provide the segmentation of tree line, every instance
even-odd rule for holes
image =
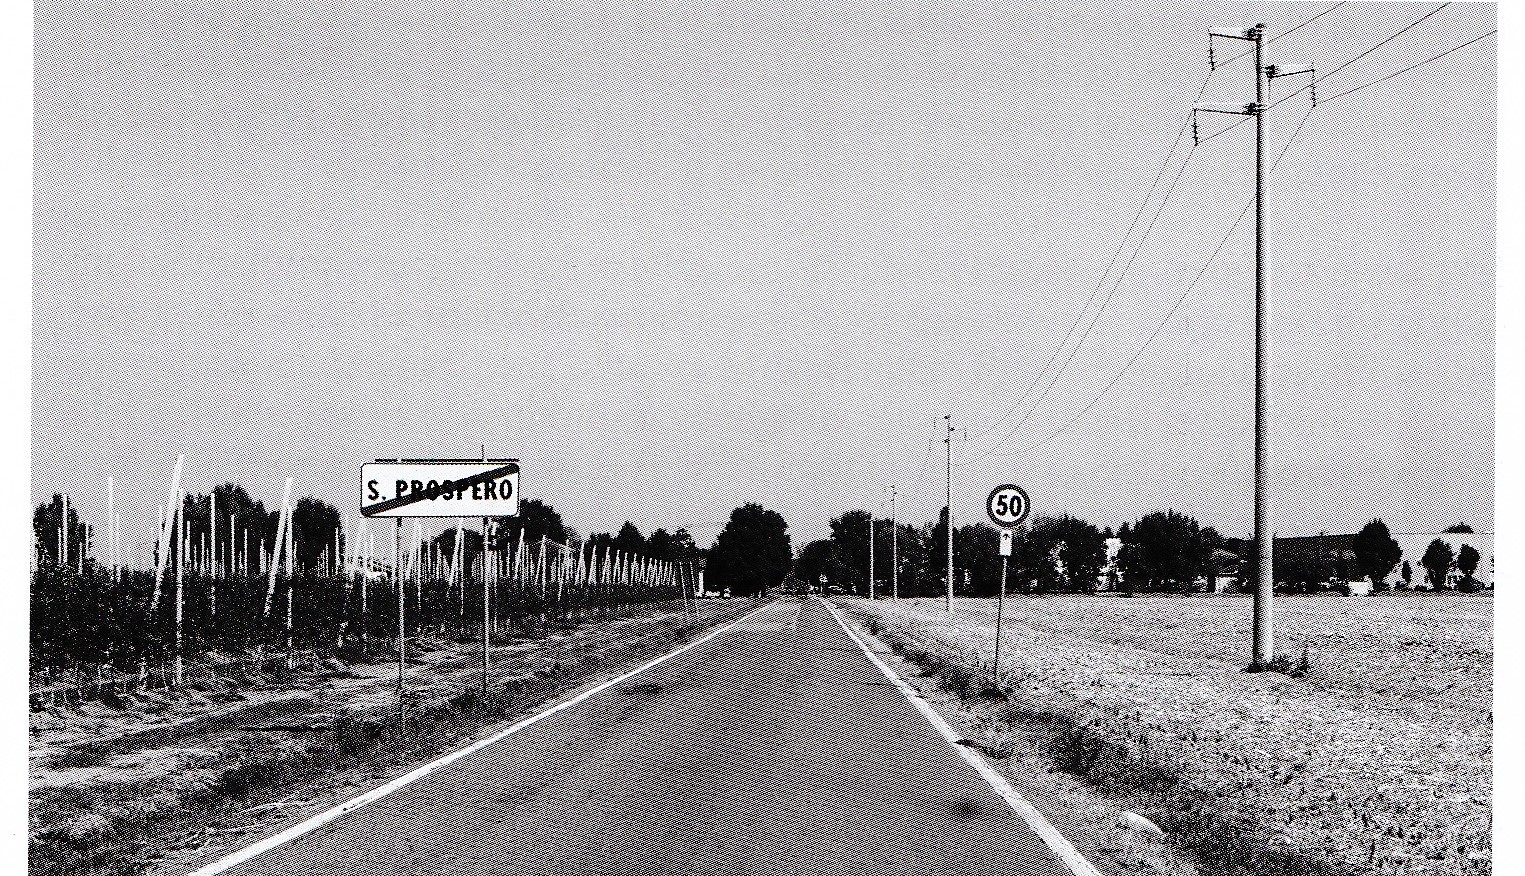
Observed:
[[[1244,583],[1253,576],[1255,541],[1229,538],[1180,511],[1153,511],[1113,531],[1069,515],[1039,516],[1014,530],[1007,585],[1008,592],[1021,594],[1082,593],[1104,590],[1125,593],[1192,593],[1223,575]],[[946,590],[947,511],[943,508],[936,522],[919,525],[876,518],[865,510],[851,510],[830,520],[830,536],[802,546],[791,572],[803,585],[824,581],[867,596],[871,528],[877,595],[889,595],[897,580],[901,597],[941,596]],[[1374,592],[1387,590],[1403,551],[1381,520],[1372,520],[1355,537],[1315,544],[1279,550],[1273,557],[1273,575],[1281,592],[1305,593],[1327,588],[1348,590],[1348,581],[1358,577],[1371,581]],[[954,590],[959,596],[986,597],[997,594],[1000,582],[999,530],[981,521],[954,529]],[[1477,549],[1465,544],[1454,552],[1446,541],[1435,538],[1420,561],[1424,579],[1432,590],[1452,587],[1453,570],[1460,575],[1455,588],[1468,592],[1483,587],[1475,575],[1481,557]],[[1411,590],[1414,570],[1404,561],[1397,587]],[[1117,538],[1116,554],[1109,556],[1108,539]],[[1446,531],[1471,532],[1463,523]]]

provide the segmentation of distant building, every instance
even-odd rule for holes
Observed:
[[[1355,534],[1327,534],[1275,538],[1273,550],[1278,585],[1293,581],[1304,581],[1335,587],[1348,587],[1352,595],[1364,595],[1372,590],[1371,582],[1363,577],[1356,566]],[[1494,534],[1490,532],[1474,533],[1404,532],[1390,534],[1403,553],[1385,581],[1392,590],[1405,587],[1402,572],[1405,563],[1409,564],[1412,576],[1411,589],[1429,589],[1429,583],[1421,560],[1430,544],[1437,539],[1449,545],[1454,557],[1463,545],[1469,545],[1479,553],[1480,559],[1474,576],[1483,588],[1492,589],[1494,585]],[[1232,563],[1220,562],[1215,590],[1223,592],[1243,587],[1253,573],[1244,559],[1250,555],[1253,545],[1248,539],[1226,539],[1227,554],[1238,560],[1236,571]],[[1454,564],[1447,574],[1446,587],[1456,588],[1463,576],[1452,560]]]

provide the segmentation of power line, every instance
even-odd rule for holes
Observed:
[[[1018,398],[1017,402],[986,428],[975,435],[973,440],[978,441],[992,433],[1014,413],[1021,408],[1031,393],[1072,338],[1081,321],[1089,310],[1096,296],[1105,285],[1107,276],[1115,265],[1152,200],[1155,192],[1169,165],[1191,124],[1189,119],[1177,133],[1165,155],[1138,209],[1117,248],[1087,299],[1071,324],[1064,339],[1058,344],[1043,367],[1036,373],[1032,381]],[[1211,80],[1211,70],[1200,85],[1196,100],[1200,100]]]
[[[1331,13],[1346,3],[1338,1],[1328,8],[1297,25],[1267,39],[1263,45],[1269,45],[1314,22]],[[1254,50],[1250,49],[1235,56],[1226,61],[1215,64],[1215,68],[1224,66],[1252,54]]]
[[[1184,302],[1216,260],[1253,205],[1252,201],[1247,204],[1214,249],[1204,265],[1180,294],[1150,335],[1110,381],[1072,417],[1046,437],[1020,451],[1009,454],[994,454],[1000,456],[1011,456],[1024,455],[1049,443],[1074,425],[1122,379],[1169,323]],[[1277,168],[1299,135],[1314,108],[1310,106],[1303,116],[1271,165],[1273,171]]]
[[[1445,2],[1414,21],[1401,28],[1396,32],[1380,41],[1376,44],[1330,70],[1314,78],[1306,85],[1290,93],[1279,100],[1269,105],[1268,109],[1273,108],[1308,90],[1313,88],[1319,83],[1332,76],[1380,48],[1449,6],[1451,2]]]
[[[1235,129],[1251,120],[1254,116],[1246,114],[1244,117],[1230,125],[1211,134],[1201,137],[1197,142],[1197,146],[1205,143],[1212,139]]]
[[[1012,407],[1008,409],[988,427],[975,435],[972,439],[978,441],[992,433],[1014,413],[1021,408],[1028,397],[1069,342],[1102,287],[1152,200],[1152,196],[1191,123],[1189,119],[1178,132],[1153,179],[1144,199],[1094,289],[1072,323],[1066,335]],[[1273,43],[1325,17],[1346,3],[1341,1],[1268,39],[1266,43]],[[1203,79],[1193,103],[1202,98],[1216,70],[1243,57],[1249,53],[1242,53],[1226,61],[1216,64]],[[1197,145],[1235,128],[1247,121],[1247,117],[1225,128],[1197,141]],[[1010,438],[1009,434],[994,446],[998,447]]]
[[[1194,144],[1178,168],[1156,211],[1145,228],[1128,260],[1077,342],[1045,386],[1042,392],[1028,409],[1022,419],[1006,433],[1004,437],[973,462],[988,456],[996,449],[1004,445],[1030,420],[1086,341],[1123,282],[1152,230],[1179,184],[1197,148]]]
[[[1342,0],[1342,2],[1336,2],[1329,8],[1315,15],[1299,24],[1268,39],[1265,44],[1274,43],[1296,31],[1318,20],[1331,13],[1345,4]]]
[[[1058,429],[1047,437],[1022,451],[1024,453],[1048,443],[1066,430],[1105,395],[1121,378],[1126,373],[1163,329],[1185,298],[1200,280],[1217,256],[1233,232],[1239,225],[1249,208],[1248,206],[1230,229],[1228,233],[1215,249],[1207,264],[1181,295],[1170,309],[1165,318],[1118,374],[1106,385],[1098,395],[1089,402],[1073,417]],[[1271,105],[1273,107],[1312,87],[1321,81],[1339,72],[1364,57],[1368,55],[1400,36],[1407,31],[1417,26],[1443,9],[1451,3],[1447,2],[1441,4],[1415,20],[1407,24],[1394,33],[1380,41],[1376,44],[1314,79],[1309,84],[1286,96]],[[1460,50],[1495,34],[1496,30],[1447,51],[1388,75],[1382,78],[1335,95],[1327,100],[1331,100],[1395,77],[1423,65]],[[1309,112],[1304,114],[1293,133],[1272,165],[1273,170],[1278,166],[1286,152],[1302,129],[1313,108],[1309,107]],[[1319,14],[1267,41],[1274,41],[1323,17],[1342,5],[1337,3]],[[1253,118],[1248,115],[1239,121],[1198,141],[1197,145],[1235,128]],[[991,450],[981,457],[992,455],[1017,455],[1015,454],[993,454],[993,450],[999,447],[1009,439],[1021,425],[1021,422]],[[1033,409],[1028,411],[1028,418],[1036,409],[1037,404],[1041,402],[1041,396],[1039,402],[1035,402]],[[1079,344],[1071,351],[1070,358],[1078,351]],[[1048,388],[1052,387],[1054,381],[1051,381]],[[1081,343],[1085,342],[1083,337]]]
[[[1458,46],[1435,55],[1425,60],[1408,66],[1375,80],[1325,98],[1321,102],[1327,102],[1356,92],[1381,83],[1440,59],[1497,34],[1496,29]]]
[[[1197,146],[1204,142],[1229,131],[1248,121],[1252,117],[1247,115],[1237,122],[1204,138],[1197,140],[1177,171],[1176,175],[1150,222],[1137,242],[1131,255],[1081,337],[1046,385],[1039,396],[1028,409],[1021,420],[983,454],[962,464],[967,465],[983,459],[1008,442],[1025,423],[1029,421],[1086,340],[1117,291],[1147,239],[1149,234],[1179,182],[1181,177]],[[1095,295],[1105,283],[1107,274],[1111,270],[1143,212],[1147,209],[1152,194],[1159,180],[1191,122],[1189,120],[1178,133],[1146,198],[1124,238],[1123,242],[1103,273],[1097,288],[1088,299],[1065,338],[1056,349],[1046,365],[1041,369],[1015,406],[978,437],[988,434],[1018,408],[1022,407],[1023,402],[1046,373],[1060,353],[1073,337],[1075,328],[1088,310]],[[1321,12],[1268,39],[1266,43],[1271,43],[1307,26],[1331,13],[1345,3],[1337,2]],[[1197,95],[1198,101],[1205,93],[1213,71],[1224,65],[1218,63],[1203,82]],[[1241,54],[1230,59],[1225,65],[1245,55]]]

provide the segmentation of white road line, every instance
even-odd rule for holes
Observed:
[[[312,831],[383,797],[440,768],[494,744],[542,719],[579,703],[615,685],[708,642],[740,625],[776,603],[769,602],[731,623],[718,628],[679,648],[520,721],[497,733],[422,766],[384,785],[307,819],[289,828],[224,857],[193,872],[189,876],[214,876]]]
[[[943,737],[1007,803],[1075,876],[1100,876],[1099,871],[1049,822],[1047,818],[1020,795],[981,755],[959,742],[962,737],[920,695],[915,688],[898,676],[851,628],[834,606],[822,597],[817,596],[828,611],[886,677],[934,727]]]

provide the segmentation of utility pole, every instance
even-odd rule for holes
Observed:
[[[954,569],[953,568],[953,521],[951,507],[951,441],[954,431],[950,415],[945,415],[946,429],[944,440],[946,448],[946,494],[945,498],[946,538],[946,593],[945,602],[946,610],[951,613],[953,609]]]
[[[1209,31],[1209,61],[1213,64],[1213,38],[1226,38],[1253,43],[1255,102],[1242,106],[1200,105],[1193,108],[1194,140],[1197,112],[1211,112],[1253,116],[1255,123],[1255,189],[1254,202],[1255,262],[1254,266],[1255,358],[1253,523],[1256,555],[1253,613],[1252,667],[1266,666],[1274,657],[1273,595],[1273,560],[1274,538],[1270,529],[1268,493],[1269,452],[1267,430],[1269,352],[1266,325],[1266,252],[1264,227],[1267,180],[1265,160],[1265,112],[1268,108],[1267,91],[1270,80],[1290,75],[1309,74],[1310,94],[1316,107],[1316,94],[1313,90],[1314,70],[1310,65],[1265,65],[1263,57],[1266,25],[1262,23],[1243,31],[1216,28]]]
[[[898,602],[898,524],[896,520],[896,509],[895,505],[896,495],[896,486],[890,485],[890,519],[892,535],[892,599]]]
[[[874,568],[875,551],[874,538],[874,515],[870,510],[868,520],[868,596],[871,600],[876,598]]]

